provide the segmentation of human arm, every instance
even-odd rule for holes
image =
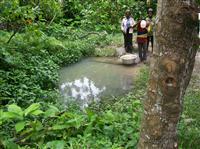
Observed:
[[[124,17],[121,22],[121,30],[124,34],[125,33],[124,28],[124,20],[125,22]]]

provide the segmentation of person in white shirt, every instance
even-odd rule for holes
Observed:
[[[134,20],[131,16],[131,14],[130,10],[126,10],[125,15],[122,20],[121,25],[121,31],[123,32],[124,38],[124,47],[126,52],[128,53],[132,53],[133,49],[133,45],[132,41],[133,35],[133,29],[136,25],[136,24]]]

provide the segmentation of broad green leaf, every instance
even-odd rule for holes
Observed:
[[[4,113],[2,109],[0,111],[0,121],[2,118]]]
[[[12,112],[4,112],[3,117],[4,120],[14,119],[18,119],[23,120],[23,116],[20,115],[16,113]]]
[[[36,110],[32,112],[31,113],[31,114],[36,116],[44,113],[42,110]]]
[[[70,127],[76,127],[77,129],[81,126],[84,121],[84,117],[80,116],[78,116],[74,118],[67,121],[66,124],[67,125]]]
[[[18,149],[18,145],[13,142],[9,140],[6,140],[2,142],[5,148],[8,149]]]
[[[35,111],[39,109],[40,108],[40,104],[38,103],[34,103],[32,104],[26,109],[24,111],[25,116],[28,116],[26,115],[30,114]]]
[[[97,117],[97,115],[92,111],[88,109],[86,111],[89,119],[91,123],[92,122],[95,121]]]
[[[3,114],[4,114],[3,110],[0,110],[0,125],[2,125],[4,119]]]
[[[46,147],[48,148],[57,149],[64,149],[65,145],[65,141],[61,141],[57,140],[56,141],[52,141],[47,143]]]
[[[59,109],[56,107],[52,105],[49,105],[50,110],[51,109],[53,109],[58,112],[59,112]]]
[[[14,113],[16,113],[21,116],[23,115],[23,111],[22,111],[21,107],[18,106],[14,104],[8,106],[8,111]]]
[[[57,124],[53,126],[52,129],[55,130],[60,130],[68,128],[68,126],[66,125],[61,125]]]
[[[34,126],[35,128],[34,129],[38,131],[40,131],[43,127],[42,123],[40,121],[36,121]]]
[[[140,100],[134,100],[132,104],[134,107],[137,107],[141,105],[141,104]]]
[[[16,133],[17,132],[18,132],[24,129],[24,128],[26,124],[24,121],[20,121],[22,122],[18,122],[15,126]]]
[[[51,117],[57,115],[55,114],[59,112],[59,109],[57,107],[50,105],[48,110],[47,111],[46,110],[44,114],[46,118],[47,117]]]

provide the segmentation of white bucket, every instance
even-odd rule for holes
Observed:
[[[120,59],[121,59],[123,64],[127,64],[128,65],[136,63],[136,61],[137,55],[135,54],[127,54],[120,57]]]

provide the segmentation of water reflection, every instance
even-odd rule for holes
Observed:
[[[97,87],[94,82],[86,77],[84,77],[79,79],[78,79],[71,82],[68,82],[61,84],[60,89],[61,87],[61,91],[64,96],[64,98],[73,97],[75,101],[81,102],[80,104],[82,108],[87,107],[89,103],[91,103],[94,99],[94,101],[98,101],[101,93],[106,90],[106,87],[104,86],[101,88]]]
[[[68,106],[71,102],[75,101],[81,108],[87,107],[93,100],[98,102],[101,98],[115,96],[119,96],[124,94],[130,91],[133,87],[133,79],[135,75],[138,70],[137,67],[131,66],[127,67],[122,65],[117,65],[108,63],[104,63],[104,61],[108,62],[117,60],[112,58],[105,58],[101,59],[97,58],[91,58],[80,61],[82,62],[64,68],[60,70],[59,81],[60,91],[63,98],[61,99],[64,106]],[[108,100],[110,98],[105,98]]]

